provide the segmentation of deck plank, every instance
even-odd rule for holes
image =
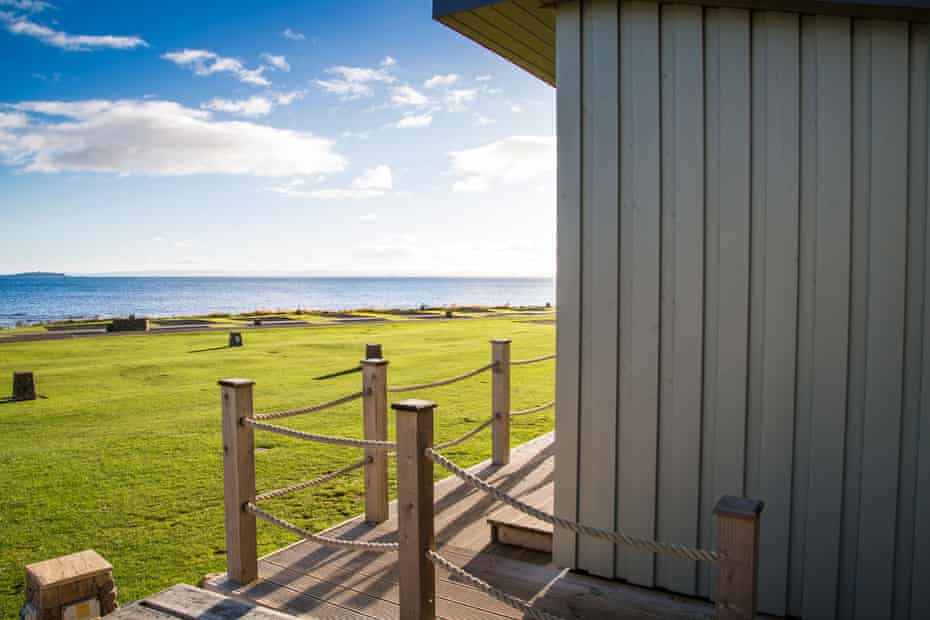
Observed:
[[[544,610],[567,619],[596,618],[624,620],[670,618],[672,620],[713,618],[713,608],[708,604],[603,579],[571,573],[551,565],[551,555],[493,543],[487,518],[501,513],[500,505],[450,477],[438,483],[435,490],[437,546],[442,555],[485,581]],[[260,559],[259,580],[241,589],[225,580],[225,575],[205,580],[205,587],[305,618],[360,620],[368,618],[399,619],[398,571],[395,554],[358,550],[328,548],[303,540]],[[501,468],[482,463],[470,471],[543,511],[553,510],[553,438],[551,434],[515,449],[510,464]],[[440,569],[437,573],[437,614],[445,619],[514,620],[524,616]],[[329,530],[327,534],[352,539],[384,542],[396,540],[396,506],[392,501],[389,520],[376,526],[365,524],[360,516]]]

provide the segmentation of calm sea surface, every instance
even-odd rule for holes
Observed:
[[[554,281],[549,278],[326,278],[139,277],[0,277],[0,326],[9,327],[21,322],[26,323],[74,318],[103,318],[133,314],[144,316],[181,316],[221,312],[247,312],[257,309],[281,310],[297,308],[335,310],[369,307],[412,308],[421,305],[540,305],[554,301]]]

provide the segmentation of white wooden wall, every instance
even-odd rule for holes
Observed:
[[[928,74],[930,70],[930,26],[637,1],[577,0],[559,3],[557,22],[559,174],[557,512],[583,522],[676,543],[714,547],[712,507],[724,493],[764,499],[760,605],[765,612],[809,618],[930,618],[930,220],[928,216]],[[704,565],[640,554],[560,532],[556,541],[556,561],[597,574],[689,594],[712,595],[713,573]]]

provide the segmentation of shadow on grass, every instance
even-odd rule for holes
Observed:
[[[234,348],[227,345],[221,346],[195,350],[188,351],[188,353],[196,353],[214,351]]]
[[[312,378],[315,380],[324,380],[334,378],[351,374],[358,372],[362,370],[361,366],[357,366],[352,368],[316,377]]]
[[[37,395],[36,399],[25,399],[27,400],[16,399],[12,397],[6,397],[0,398],[0,405],[21,402],[30,402],[33,400],[44,399],[48,399],[48,396],[40,394]]]

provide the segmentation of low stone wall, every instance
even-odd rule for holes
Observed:
[[[113,319],[111,323],[107,326],[107,332],[113,332],[140,331],[149,331],[149,323],[148,319],[140,318],[128,318],[126,319]]]

